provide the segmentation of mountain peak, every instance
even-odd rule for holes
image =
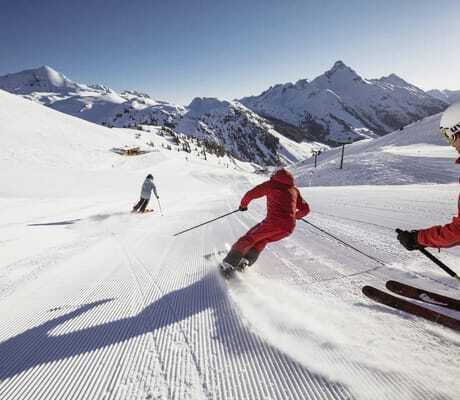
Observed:
[[[391,83],[392,82],[399,85],[399,84],[403,84],[407,85],[409,84],[400,77],[394,73],[391,73],[391,74],[385,77],[385,76],[381,79],[385,79],[384,80]]]
[[[2,88],[13,93],[22,94],[26,94],[34,92],[63,91],[74,90],[79,88],[79,85],[73,82],[57,71],[47,65],[43,65],[43,66],[0,77],[0,88]]]
[[[37,72],[41,72],[55,74],[59,74],[56,70],[51,67],[47,65],[44,65],[36,69]]]
[[[332,68],[333,69],[348,68],[346,64],[343,61],[339,60],[335,62]]]
[[[216,98],[212,97],[195,97],[189,105],[189,116],[198,117],[202,115],[218,109],[222,109],[227,107],[231,104],[226,101],[222,101]]]
[[[379,82],[383,82],[387,84],[390,84],[394,86],[405,88],[418,91],[423,92],[422,90],[414,85],[409,83],[397,75],[393,73],[391,74],[383,77],[375,81]]]
[[[62,74],[47,65],[45,65],[38,68],[34,71],[32,71],[37,79],[44,80],[50,82],[53,86],[58,87],[65,86],[66,82],[71,82]]]
[[[343,61],[340,60],[335,62],[333,66],[330,70],[326,71],[324,75],[326,75],[329,79],[333,76],[337,74],[350,76],[352,78],[359,77],[359,75],[352,69],[343,62]]]
[[[352,69],[341,61],[337,61],[330,70],[326,71],[323,75],[321,75],[314,79],[315,80],[311,83],[318,88],[323,89],[339,90],[339,92],[346,91],[351,87],[355,86],[357,82],[362,84],[363,79]]]

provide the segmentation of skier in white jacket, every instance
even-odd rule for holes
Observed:
[[[158,200],[159,198],[155,184],[153,182],[153,177],[150,173],[145,179],[142,186],[140,199],[138,203],[133,207],[132,212],[137,212],[142,213],[146,211],[146,208],[150,200],[152,190]]]

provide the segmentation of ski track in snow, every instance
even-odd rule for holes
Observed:
[[[440,346],[459,346],[458,336],[445,329],[368,302],[360,294],[360,287],[368,282],[383,285],[389,271],[299,222],[295,235],[267,249],[255,267],[229,281],[223,280],[216,270],[216,260],[205,255],[224,250],[230,236],[235,238],[263,217],[264,205],[256,202],[250,212],[216,222],[197,231],[173,238],[169,224],[180,229],[181,219],[119,214],[98,218],[100,226],[96,228],[86,221],[65,228],[82,234],[81,241],[59,249],[60,256],[53,259],[56,265],[37,273],[32,270],[35,279],[18,280],[1,302],[8,302],[24,286],[46,284],[45,277],[74,257],[89,260],[108,249],[117,250],[93,264],[102,269],[96,277],[89,273],[77,280],[68,293],[63,291],[54,307],[44,299],[37,313],[26,313],[16,329],[2,328],[0,348],[2,366],[0,393],[1,399],[242,399],[278,398],[357,399],[454,399],[458,386],[454,379],[456,365],[448,365],[452,356]],[[397,257],[408,262],[410,257],[394,244],[384,227],[368,231],[366,222],[317,213],[308,219],[388,263]],[[223,212],[239,199],[234,195],[234,202],[214,203],[215,209],[199,211],[195,218],[200,221]],[[419,266],[409,273],[391,263],[392,272],[405,276],[411,274],[419,279],[431,279]],[[422,348],[428,345],[440,347],[435,359],[424,359]],[[33,257],[2,268],[5,275],[17,264],[41,264]],[[441,364],[446,371],[441,385],[435,385],[429,377],[440,378],[438,370]],[[50,249],[42,259],[51,259],[57,249]],[[444,286],[448,290],[448,281],[433,273]],[[365,332],[358,336],[349,335],[354,330]],[[380,244],[369,250],[369,241]],[[89,240],[86,236],[89,230],[95,236]],[[349,257],[351,262],[343,263],[343,256]],[[385,337],[389,335],[395,338],[389,342]],[[405,347],[401,352],[401,336]]]
[[[339,148],[322,154],[315,170],[311,158],[295,166],[296,183],[329,186],[302,188],[302,193],[313,209],[308,221],[330,232],[386,265],[381,265],[300,221],[290,238],[269,246],[254,266],[230,280],[223,280],[216,265],[234,241],[265,216],[265,201],[253,201],[247,213],[238,213],[177,237],[172,234],[235,209],[243,193],[265,177],[246,173],[252,166],[240,163],[225,163],[210,153],[204,162],[200,148],[188,154],[165,150],[134,157],[123,157],[110,151],[114,147],[145,145],[149,139],[158,151],[169,140],[150,132],[103,128],[0,91],[0,125],[5,153],[0,159],[0,208],[0,400],[185,400],[206,399],[413,400],[457,400],[460,396],[460,338],[457,332],[370,301],[360,293],[363,284],[384,288],[386,279],[394,279],[458,298],[458,284],[418,253],[404,251],[395,238],[394,228],[412,229],[448,222],[456,212],[457,174],[449,157],[453,152],[434,131],[440,125],[437,115],[379,139],[347,145],[345,169],[337,170]],[[140,186],[146,174],[152,172],[158,185],[164,216],[159,216],[155,199],[148,205],[157,211],[147,215],[129,214],[129,208],[138,198]],[[460,263],[459,249],[447,249],[438,256],[455,270]],[[459,312],[443,310],[447,314],[460,319]],[[441,311],[439,305],[423,305]]]
[[[294,297],[283,306],[283,301],[270,295],[262,295],[264,300],[249,304],[255,293],[249,292],[248,301],[238,302],[243,312],[251,313],[250,321],[258,321],[256,327],[263,327],[267,337],[277,343],[281,343],[286,352],[315,370],[322,371],[320,354],[316,354],[308,360],[309,343],[305,331],[315,332],[314,326],[329,325],[325,321],[343,321],[340,315],[355,316],[349,305],[387,311],[384,307],[363,304],[360,288],[370,282],[380,287],[389,276],[398,276],[402,279],[409,277],[437,282],[444,290],[452,284],[451,280],[440,276],[435,270],[436,279],[418,272],[404,273],[406,265],[402,263],[389,263],[384,267],[377,265],[370,260],[331,240],[329,244],[323,244],[325,238],[320,234],[312,236],[308,226],[302,224],[296,228],[305,235],[296,234],[271,253],[288,267],[295,264],[295,271],[289,270],[290,274],[280,273],[275,276],[280,280],[287,281],[290,286],[274,285],[273,275],[263,274],[272,279],[262,283],[244,278],[243,283],[249,282],[262,293],[282,293]],[[346,382],[359,393],[367,398],[420,398],[442,398],[442,394],[430,393],[432,385],[415,384],[418,376],[438,376],[437,367],[417,369],[423,364],[430,365],[431,359],[420,359],[408,368],[407,359],[408,353],[414,355],[423,354],[423,350],[409,341],[412,352],[398,354],[397,346],[393,348],[386,343],[377,352],[375,348],[368,349],[366,339],[372,342],[375,335],[385,335],[384,331],[371,330],[368,335],[361,334],[356,342],[326,333],[348,331],[354,326],[357,331],[363,322],[358,319],[348,324],[332,323],[328,331],[318,330],[317,336],[333,347],[343,348],[343,359],[335,358],[333,362],[325,363],[324,371],[341,382]],[[390,260],[402,254],[406,255],[387,232],[367,232],[361,223],[352,226],[342,219],[319,218],[314,222],[357,247],[366,250],[374,256]],[[415,330],[422,340],[445,345],[436,330],[431,335],[419,327],[420,319],[405,333],[411,335]],[[354,364],[371,367],[373,371],[370,376],[361,369],[358,380],[350,374],[350,369],[356,369],[356,365],[343,369],[343,364]],[[321,310],[311,319],[311,309],[297,306],[303,303],[313,305],[323,296],[326,291],[325,303],[319,302],[314,309]],[[295,298],[292,283],[308,292],[313,291],[314,295]],[[446,380],[446,387],[453,384],[452,378],[458,370],[458,363],[454,362],[449,376]],[[346,253],[360,269],[351,270],[348,262],[345,269],[343,258]],[[290,326],[301,331],[300,339],[294,335],[290,338],[284,331]],[[412,378],[414,386],[404,388],[399,382]],[[458,346],[456,335],[448,332],[452,347]],[[285,324],[278,330],[273,328],[273,323],[284,319]],[[370,252],[368,243],[379,243],[376,253]],[[306,322],[296,323],[295,309],[299,310],[298,319],[307,318]],[[327,305],[333,299],[335,315]],[[383,374],[378,381],[375,370],[381,370]],[[342,262],[331,259],[333,255],[339,256]],[[374,365],[373,359],[378,354],[378,362]],[[298,279],[299,271],[303,271],[302,279]],[[358,387],[366,381],[370,386]],[[370,329],[367,322],[363,329]],[[395,336],[390,329],[388,335]],[[414,319],[402,314],[408,320]],[[385,322],[386,317],[377,322]],[[456,387],[452,393],[459,392]],[[321,238],[321,242],[317,241],[316,237]],[[413,369],[410,375],[406,372]],[[400,313],[392,312],[400,317]],[[297,251],[299,258],[295,258]]]
[[[239,214],[175,238],[170,233],[182,227],[183,219],[178,217],[141,216],[118,213],[88,219],[61,228],[81,235],[80,241],[45,251],[43,256],[22,259],[1,269],[5,277],[17,266],[30,266],[31,272],[15,282],[0,300],[3,310],[23,296],[38,290],[53,291],[62,283],[49,284],[50,276],[59,276],[59,269],[68,264],[66,273],[74,273],[75,281],[65,283],[60,294],[38,297],[36,306],[24,310],[20,323],[13,327],[3,326],[0,332],[1,374],[0,399],[259,399],[263,398],[360,399],[454,399],[459,388],[454,377],[458,368],[454,361],[459,347],[458,335],[428,322],[392,311],[363,299],[360,293],[360,286],[370,283],[382,286],[388,277],[405,277],[434,282],[445,291],[449,291],[449,281],[420,260],[407,270],[411,257],[397,246],[386,226],[367,229],[374,220],[360,221],[354,215],[336,216],[319,212],[310,216],[310,221],[388,263],[389,268],[380,266],[300,222],[292,237],[268,248],[255,267],[229,281],[223,280],[216,270],[216,259],[204,256],[225,250],[230,238],[236,238],[264,216],[263,202],[256,202],[248,213]],[[213,202],[213,209],[198,209],[190,225],[231,209],[240,197],[235,195],[229,202]],[[423,346],[434,346],[439,350],[424,357]],[[83,263],[89,263],[85,270],[72,270]],[[368,206],[367,210],[379,213],[379,207]],[[39,267],[52,259],[52,266]],[[446,373],[439,374],[440,365]]]
[[[0,94],[9,108],[0,109],[0,123],[12,130],[7,138],[7,161],[0,160],[10,175],[2,177],[0,241],[0,314],[0,400],[256,399],[365,400],[402,399],[457,400],[460,396],[460,336],[452,330],[374,303],[360,294],[363,284],[383,288],[386,280],[395,279],[459,298],[456,283],[420,254],[404,251],[395,239],[394,228],[413,229],[448,221],[456,211],[457,184],[305,188],[301,191],[313,210],[308,220],[382,262],[384,266],[352,250],[300,221],[290,238],[269,246],[254,266],[230,280],[222,279],[216,265],[232,243],[265,215],[265,201],[254,201],[247,213],[238,213],[177,237],[173,233],[236,209],[242,194],[262,178],[220,166],[210,155],[208,162],[173,152],[155,153],[130,159],[111,154],[110,147],[137,144],[134,134],[90,125],[28,102],[9,99]],[[407,159],[412,160],[409,182],[426,173],[440,182],[452,182],[453,171],[442,177],[450,160],[431,158],[429,162],[411,147],[398,158],[398,149],[354,158],[375,169],[375,176],[348,157],[345,171],[318,167],[316,180],[344,184],[357,171],[356,181],[402,178]],[[130,215],[129,208],[138,195],[141,179],[152,170],[159,186],[164,214]],[[450,248],[439,255],[448,265],[458,268],[460,252]],[[30,174],[27,187],[17,183]],[[397,139],[387,136],[386,149]],[[308,173],[309,161],[298,170]],[[32,116],[33,124],[21,116]],[[448,312],[459,319],[460,313]]]

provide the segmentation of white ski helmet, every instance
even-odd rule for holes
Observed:
[[[460,101],[448,107],[444,112],[441,118],[440,125],[440,129],[441,133],[447,140],[451,144],[455,142],[456,138],[460,133]]]

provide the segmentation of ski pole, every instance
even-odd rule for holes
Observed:
[[[424,248],[419,248],[418,250],[433,262],[436,264],[448,274],[452,277],[455,278],[460,281],[460,277],[456,273],[440,260]],[[399,229],[396,229],[397,234],[403,231]]]
[[[381,265],[385,266],[384,262],[365,253],[353,246],[349,244],[335,236],[331,234],[319,227],[302,218],[302,221],[308,224],[327,235],[333,238],[344,245],[352,249],[370,259],[380,264]]]
[[[422,248],[418,250],[427,257],[441,268],[446,272],[452,277],[460,281],[460,276],[459,276],[445,264],[440,260],[424,248]]]
[[[163,216],[163,214],[160,202],[158,197],[157,196],[157,200],[159,207],[161,215]]]
[[[241,210],[238,209],[236,210],[235,210],[220,216],[211,220],[204,222],[200,224],[184,230],[180,232],[174,234],[173,236],[177,236],[181,234],[189,231],[202,226],[210,223],[220,219],[237,212]]]

